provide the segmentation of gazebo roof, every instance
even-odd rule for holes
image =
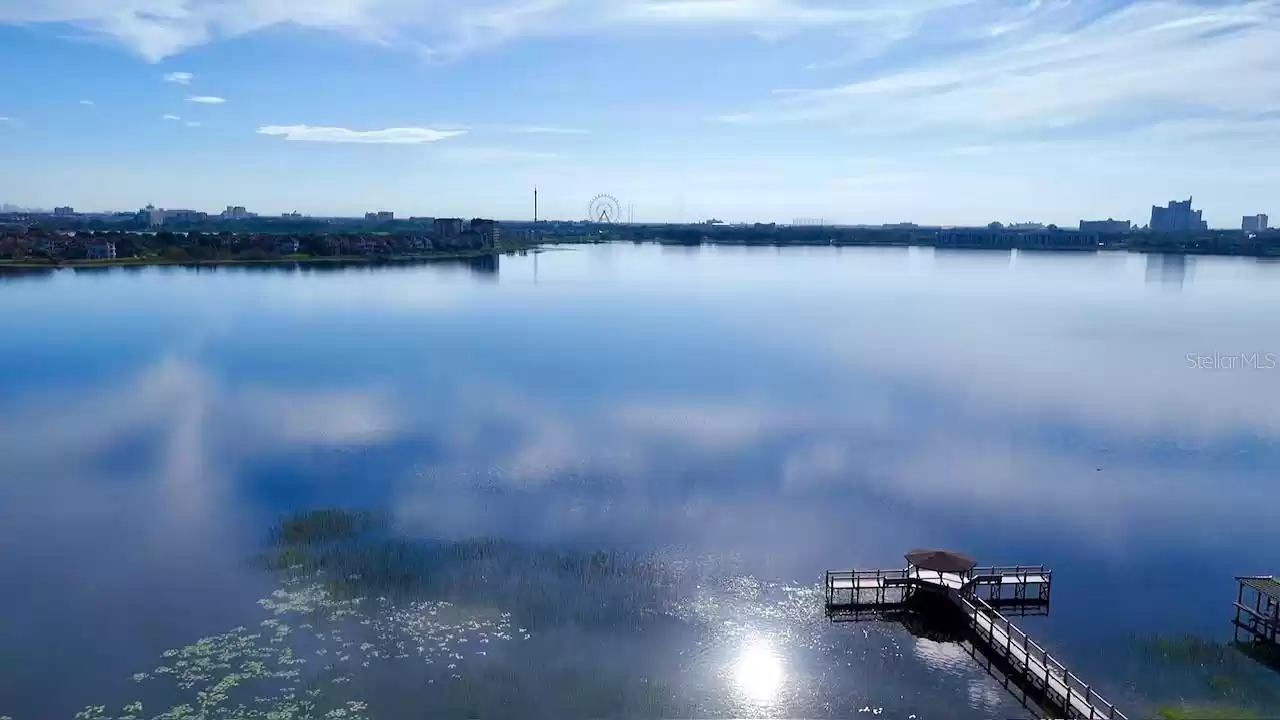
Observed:
[[[946,573],[964,573],[972,570],[976,563],[974,559],[962,553],[952,551],[936,549],[917,549],[906,554],[906,559],[911,565],[924,570]]]

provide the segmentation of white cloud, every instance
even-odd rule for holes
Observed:
[[[265,126],[258,129],[258,134],[280,137],[293,141],[339,143],[380,144],[418,144],[434,142],[456,136],[465,134],[466,130],[439,130],[428,128],[394,128],[361,131],[346,128],[302,125],[290,126]]]
[[[253,0],[0,0],[0,23],[68,23],[111,38],[154,62],[217,39],[246,35],[272,26],[291,25],[340,33],[364,41],[415,48],[434,55],[450,55],[523,37],[562,35],[608,30],[629,31],[642,28],[732,28],[772,36],[805,28],[858,27],[862,39],[910,26],[922,12],[961,3],[965,0],[865,0],[854,7],[836,0],[424,0],[280,0],[269,3]]]
[[[0,122],[7,123],[16,123],[17,121],[13,119],[8,117],[0,116]]]
[[[200,127],[201,123],[197,121],[188,121],[185,123],[187,127]]]
[[[868,15],[865,11],[855,8],[787,0],[649,0],[640,2],[618,3],[620,15],[633,20],[667,23],[761,23],[764,30],[764,22],[786,25],[814,25],[842,23],[867,19]]]
[[[180,116],[172,114],[166,114],[162,116],[162,120],[169,121],[177,121],[181,120]]]
[[[208,104],[212,105],[223,104],[227,101],[223,98],[215,96],[189,96],[186,101],[199,104]]]
[[[94,106],[95,102],[91,100],[84,99],[79,101],[79,105],[90,106]]]
[[[185,85],[189,85],[194,76],[192,73],[186,72],[171,72],[163,75],[163,82]]]
[[[1100,0],[1074,3],[1046,3],[1031,10],[1019,9],[1019,28],[990,37],[971,51],[923,57],[914,66],[868,75],[845,85],[787,94],[758,109],[724,118],[735,123],[760,124],[828,122],[861,132],[893,134],[914,130],[951,128],[962,131],[1019,132],[1083,127],[1092,129],[1133,127],[1194,115],[1246,121],[1280,105],[1280,1],[1266,0],[1211,6],[1186,0],[1142,1],[1112,11]],[[989,13],[992,23],[1000,20],[999,13]]]

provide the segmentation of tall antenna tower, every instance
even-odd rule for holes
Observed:
[[[538,190],[535,185],[534,192],[534,223],[536,224],[538,221]]]

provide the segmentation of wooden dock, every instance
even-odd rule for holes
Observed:
[[[1280,582],[1271,576],[1237,576],[1239,587],[1235,605],[1236,613],[1234,621],[1236,642],[1241,642],[1241,630],[1245,633],[1247,639],[1258,645],[1269,645],[1275,648],[1280,647]]]
[[[971,567],[966,570],[948,571],[922,568],[909,563],[905,569],[836,571],[826,573],[825,588],[828,615],[835,620],[896,617],[909,612],[922,593],[950,600],[942,605],[958,610],[968,631],[980,641],[980,650],[999,663],[1018,686],[1032,691],[1045,710],[1057,717],[1087,720],[1127,720],[1125,715],[1015,625],[1001,611],[1025,614],[1048,611],[1052,586],[1052,571],[1042,565]]]
[[[994,608],[979,598],[964,595],[956,591],[949,591],[950,598],[965,612],[973,629],[989,648],[999,654],[1031,685],[1037,688],[1052,705],[1065,711],[1065,717],[1092,720],[1116,720],[1126,718],[1123,714]]]

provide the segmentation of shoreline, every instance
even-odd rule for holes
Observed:
[[[342,264],[357,265],[370,265],[474,259],[515,253],[536,249],[538,245],[452,252],[386,255],[377,256],[363,255],[289,257],[262,259],[167,260],[163,258],[122,258],[102,260],[69,260],[58,262],[23,260],[0,260],[0,269],[46,270],[127,267],[193,267]]]
[[[784,248],[884,249],[889,250],[924,249],[946,252],[1002,253],[1006,254],[1016,252],[1030,254],[1065,254],[1082,255],[1108,253],[1124,253],[1140,255],[1157,255],[1183,257],[1233,257],[1272,260],[1280,260],[1280,246],[1273,252],[1228,252],[1197,248],[1175,247],[1140,247],[1118,246],[1080,247],[1019,247],[941,246],[931,243],[914,243],[902,242],[888,243],[860,242],[810,243],[753,243],[712,241],[700,243],[682,243],[651,240],[636,241],[623,239],[593,241],[548,241],[548,244],[601,244],[613,242],[620,243],[649,244],[675,248],[723,247],[728,248],[757,248],[761,249]]]
[[[558,245],[566,247],[618,243],[651,245],[685,248],[712,247],[777,248],[894,249],[924,248],[945,252],[1007,253],[1015,251],[1033,254],[1065,254],[1082,255],[1104,253],[1119,253],[1181,257],[1233,257],[1280,261],[1280,253],[1217,252],[1196,248],[1145,248],[1123,247],[1073,248],[996,248],[961,246],[940,247],[922,243],[766,243],[705,242],[696,244],[675,243],[652,239],[638,241],[615,238],[594,238],[570,237],[546,239],[540,242],[508,247],[447,252],[386,255],[309,256],[254,259],[169,260],[160,257],[101,260],[82,259],[61,261],[0,259],[0,270],[39,270],[165,267],[209,267],[315,265],[387,265],[474,259],[530,252],[546,252]]]

